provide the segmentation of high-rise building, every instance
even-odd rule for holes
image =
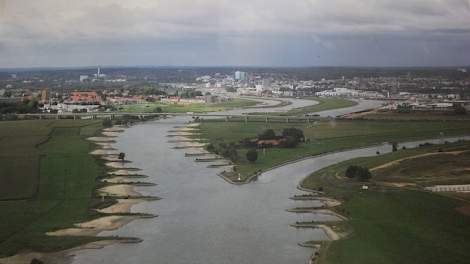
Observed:
[[[235,80],[242,80],[240,81],[246,80],[246,72],[238,71],[236,71],[235,74]]]

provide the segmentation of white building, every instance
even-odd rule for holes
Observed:
[[[470,184],[465,184],[467,185],[437,185],[429,187],[425,187],[426,190],[433,192],[470,192]]]
[[[89,76],[87,75],[80,75],[79,79],[81,83],[82,82],[83,82],[89,79]]]
[[[264,90],[264,86],[261,84],[257,84],[259,85],[255,85],[256,92],[259,96],[260,95],[262,94]]]
[[[357,90],[345,88],[333,88],[335,89],[322,91],[316,93],[317,96],[330,97],[354,97],[373,98],[382,98],[386,97],[382,94],[374,91],[367,91]]]

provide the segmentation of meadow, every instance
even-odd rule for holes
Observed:
[[[47,120],[30,120],[28,121],[10,121],[0,122],[0,195],[0,256],[8,256],[25,249],[42,252],[55,251],[71,247],[99,239],[94,237],[53,237],[45,235],[46,232],[71,226],[73,224],[94,217],[90,208],[94,203],[93,195],[97,178],[102,170],[98,162],[89,153],[93,148],[93,144],[84,139],[96,134],[101,127],[101,121]]]
[[[352,233],[344,239],[331,242],[322,242],[322,250],[318,262],[323,264],[356,263],[466,263],[470,256],[469,247],[470,226],[469,203],[457,198],[452,194],[436,194],[423,191],[423,185],[429,185],[433,182],[424,182],[414,176],[414,173],[428,174],[419,170],[427,166],[427,173],[440,169],[440,162],[431,163],[427,158],[410,159],[414,165],[408,164],[402,168],[400,164],[380,171],[373,171],[372,178],[367,184],[372,188],[366,191],[361,190],[362,183],[344,177],[344,172],[349,165],[360,165],[371,169],[393,161],[414,157],[419,157],[428,153],[437,154],[458,151],[468,151],[470,147],[469,142],[441,145],[432,145],[414,149],[402,150],[384,155],[353,159],[333,165],[313,173],[301,183],[302,187],[313,189],[321,188],[327,196],[335,198],[343,202],[340,206],[334,208],[334,210],[348,217],[347,222],[341,224],[343,229]],[[392,182],[396,180],[396,171],[401,168],[407,172],[407,176],[399,175],[401,180],[416,184],[405,188],[393,187],[384,183],[384,181]],[[467,159],[466,155],[454,157],[454,166]],[[443,182],[454,176],[449,172],[438,176]]]

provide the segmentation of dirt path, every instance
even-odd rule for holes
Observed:
[[[441,152],[429,153],[421,154],[404,158],[392,161],[370,169],[370,171],[374,171],[387,168],[393,166],[400,164],[401,162],[415,159],[425,157],[440,155],[458,155],[463,153],[467,151],[452,151],[450,152]]]

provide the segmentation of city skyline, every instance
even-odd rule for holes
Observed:
[[[462,66],[470,64],[470,0],[459,0],[373,1],[369,0],[355,1],[346,0],[324,1],[264,1],[218,1],[212,0],[190,1],[116,1],[108,0],[97,3],[89,0],[68,2],[49,0],[33,1],[20,1],[2,0],[0,6],[0,68],[33,67],[79,67],[96,65],[113,66],[270,66],[275,67],[334,66],[377,66],[381,67],[398,66]]]

